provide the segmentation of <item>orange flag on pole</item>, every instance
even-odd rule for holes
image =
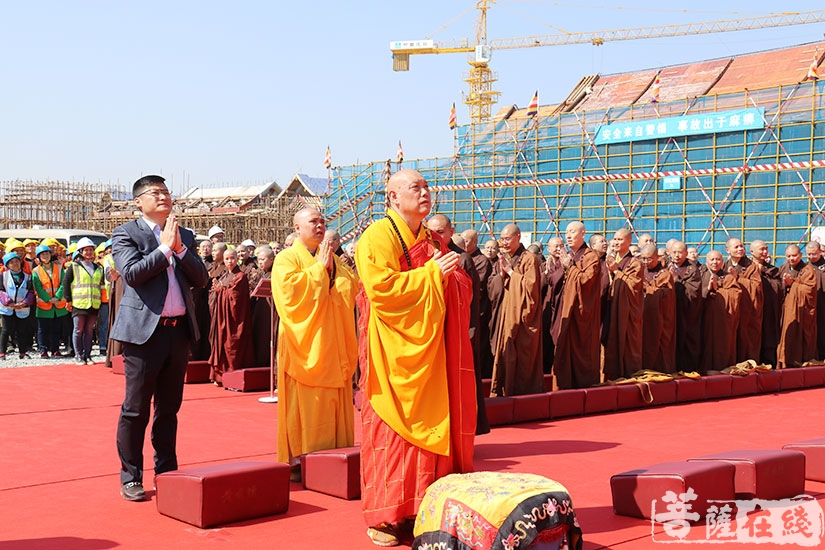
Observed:
[[[528,106],[527,115],[530,116],[535,116],[538,114],[539,104],[538,91],[537,89]]]
[[[818,50],[817,50],[812,61],[806,76],[806,81],[817,81],[818,79],[817,63],[818,59]]]
[[[652,87],[652,93],[650,101],[652,103],[658,103],[660,94],[660,81],[659,74],[657,74],[654,80]]]
[[[326,152],[324,162],[324,167],[328,169],[332,168],[331,167],[331,152],[329,146],[328,146],[326,150]]]
[[[452,130],[456,128],[457,124],[456,111],[455,107],[455,103],[453,103],[450,111],[449,124],[449,128]]]
[[[401,140],[400,139],[398,143],[397,156],[397,163],[400,164],[403,162],[404,156]]]

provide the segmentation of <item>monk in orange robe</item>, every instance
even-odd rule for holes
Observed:
[[[601,264],[597,254],[584,243],[585,227],[581,222],[572,222],[567,226],[565,236],[570,252],[561,251],[559,262],[564,270],[563,285],[556,340],[556,346],[553,369],[557,385],[561,389],[584,388],[597,384],[601,381],[600,363],[601,291]]]
[[[723,269],[724,262],[721,253],[712,249],[706,256],[707,269],[702,272],[702,291],[704,299],[703,334],[703,344],[700,374],[706,374],[710,371],[720,371],[736,364],[736,337],[739,318],[739,309],[741,290],[738,284],[736,270],[726,273]]]
[[[469,336],[469,309],[472,296],[471,281],[458,267],[459,255],[449,250],[439,235],[431,233],[422,223],[432,205],[427,182],[418,171],[406,169],[395,173],[387,183],[388,216],[369,225],[359,241],[355,260],[364,291],[359,297],[359,344],[363,370],[361,384],[365,400],[361,410],[362,432],[361,459],[362,507],[370,539],[379,546],[398,545],[396,527],[415,515],[428,485],[446,474],[472,472],[476,409],[474,364]]]
[[[606,262],[612,278],[610,293],[610,302],[611,312],[604,355],[604,380],[612,380],[632,377],[634,373],[642,369],[642,328],[644,300],[644,278],[642,263],[631,255],[630,251],[631,233],[625,229],[620,229],[614,235]]]
[[[786,262],[780,268],[780,275],[787,289],[783,307],[782,325],[780,333],[780,340],[777,352],[777,368],[797,367],[807,361],[815,359],[817,354],[817,333],[816,316],[817,272],[813,267],[802,260],[802,253],[797,245],[789,245],[785,250]]]
[[[671,374],[676,372],[676,300],[673,271],[662,264],[655,245],[646,245],[641,251],[640,259],[644,266],[645,290],[643,320],[643,368]]]
[[[305,208],[294,214],[293,223],[297,236],[292,246],[277,255],[272,263],[272,289],[275,305],[280,318],[278,338],[278,460],[292,465],[292,480],[300,479],[299,457],[303,454],[319,450],[352,446],[354,442],[354,415],[351,380],[357,366],[358,352],[354,312],[358,283],[354,272],[336,255],[331,243],[325,236],[326,228],[322,214],[314,208]]]
[[[541,287],[541,260],[534,254],[527,251],[520,241],[521,232],[516,224],[508,224],[501,232],[502,249],[499,258],[500,273],[495,276],[501,279],[503,291],[496,334],[495,357],[491,390],[491,396],[508,396],[541,393],[545,391],[542,362],[541,314],[542,310]]]
[[[740,296],[739,321],[737,332],[737,354],[736,361],[740,362],[750,359],[758,361],[761,355],[761,345],[763,306],[764,301],[760,266],[756,264],[745,255],[745,248],[740,239],[732,238],[727,241],[726,246],[729,257],[722,268],[726,273],[733,269],[737,272],[739,286],[743,290]]]

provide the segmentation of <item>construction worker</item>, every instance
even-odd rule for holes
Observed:
[[[32,239],[25,239],[23,242],[25,253],[24,261],[28,263],[32,269],[37,265],[36,254],[36,249],[39,244],[39,241]]]
[[[114,265],[111,253],[112,242],[111,239],[101,244],[95,249],[98,255],[98,263],[104,268],[104,287],[101,296],[101,306],[99,312],[97,330],[98,337],[99,355],[106,356],[108,344],[109,310],[110,293],[111,285],[108,276],[106,278],[107,262],[110,270]]]
[[[103,276],[103,269],[95,260],[95,246],[91,239],[84,237],[78,241],[74,259],[69,267],[64,272],[63,284],[64,296],[71,305],[73,328],[73,346],[75,354],[76,363],[81,365],[90,363],[93,331],[101,305],[101,296],[104,289]]]
[[[31,274],[31,265],[23,259],[26,255],[25,247],[22,242],[14,238],[8,238],[5,244],[6,253],[14,252],[21,259],[23,272],[30,276]]]
[[[22,271],[23,260],[16,252],[7,252],[3,258],[5,269],[0,276],[0,359],[5,359],[7,346],[11,335],[16,338],[20,359],[27,358],[32,338],[31,333],[32,324],[29,320],[31,306],[34,302],[34,295],[32,289],[31,276]]]
[[[52,258],[53,254],[49,246],[41,243],[36,249],[36,256],[39,265],[34,268],[32,279],[36,299],[37,341],[41,358],[48,358],[50,352],[52,357],[59,357],[63,355],[59,349],[62,319],[68,315],[67,302],[63,299],[62,276],[62,269]]]

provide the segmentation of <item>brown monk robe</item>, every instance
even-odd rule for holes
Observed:
[[[556,344],[560,324],[561,302],[564,278],[564,268],[561,263],[560,256],[565,243],[558,237],[552,237],[548,244],[548,258],[542,265],[542,332],[543,370],[544,374],[552,374]]]
[[[521,234],[517,224],[508,224],[501,232],[502,249],[499,261],[501,272],[497,277],[501,279],[503,290],[497,329],[491,396],[509,396],[545,392],[542,365],[541,304],[541,284],[540,261],[536,255],[526,250],[519,240]]]
[[[470,255],[479,278],[479,298],[478,303],[479,315],[478,338],[479,342],[478,365],[483,378],[492,376],[493,358],[490,346],[490,321],[492,310],[487,288],[489,279],[492,274],[492,265],[490,261],[481,251],[478,247],[478,233],[471,229],[461,233],[465,241],[466,251]]]
[[[606,345],[609,326],[610,307],[609,302],[609,298],[611,277],[606,260],[609,247],[609,243],[603,235],[599,234],[594,234],[589,239],[589,246],[596,253],[599,258],[601,269],[601,321],[600,339],[602,346]]]
[[[112,329],[124,291],[124,282],[114,265],[110,265],[105,271],[105,276],[110,283],[108,327],[110,334]],[[109,343],[106,349],[106,353],[105,364],[107,368],[112,368],[112,357],[122,354],[122,344],[119,340],[109,339]]]
[[[210,328],[211,326],[211,319],[214,315],[216,296],[214,281],[221,277],[225,273],[226,269],[223,258],[227,247],[226,243],[213,243],[212,254],[213,261],[211,266],[207,266],[207,270],[209,278],[208,289],[209,289],[208,304],[210,315]]]
[[[480,359],[481,345],[479,328],[480,320],[479,310],[480,292],[480,283],[473,259],[466,251],[454,242],[455,231],[452,225],[450,218],[442,214],[434,214],[427,222],[427,227],[432,231],[439,234],[447,245],[448,249],[459,254],[459,268],[466,273],[472,283],[472,294],[470,306],[469,335],[473,353],[474,368],[476,381],[476,406],[477,412],[476,435],[482,435],[491,432],[487,417],[482,386],[481,363]]]
[[[642,359],[644,368],[670,374],[676,373],[676,296],[674,288],[674,273],[659,261],[658,251],[654,245],[646,245],[641,252],[641,260],[644,266],[644,287],[643,340]]]
[[[585,227],[581,222],[572,222],[567,226],[565,236],[570,252],[560,251],[560,262],[564,270],[564,277],[561,299],[561,308],[553,329],[556,346],[553,368],[556,385],[561,389],[586,388],[601,382],[600,359],[601,277],[601,264],[597,254],[584,243]]]
[[[272,314],[273,310],[270,299],[261,297],[250,297],[251,319],[251,328],[252,364],[256,366],[270,366],[271,356],[271,341],[277,332],[273,332]],[[272,266],[275,254],[269,246],[259,248],[256,260],[256,268],[247,272],[250,293],[252,294],[261,280],[271,280]],[[277,319],[274,330],[277,331]],[[277,317],[277,309],[274,313]]]
[[[630,250],[631,233],[625,229],[621,229],[615,233],[607,259],[607,265],[612,277],[610,300],[611,313],[609,324],[607,343],[604,354],[604,380],[615,380],[619,378],[628,378],[643,368],[642,353],[642,330],[644,299],[644,278],[642,263],[631,255]]]
[[[751,255],[754,262],[760,266],[760,272],[762,280],[763,302],[762,329],[760,363],[774,366],[778,363],[776,353],[779,340],[781,326],[782,306],[785,293],[784,285],[779,274],[779,269],[770,263],[770,256],[766,244],[760,240],[754,240],[750,246]]]
[[[192,288],[192,294],[195,311],[195,316],[199,331],[200,337],[198,341],[191,344],[190,353],[192,360],[198,360],[207,361],[211,352],[208,335],[211,327],[211,316],[209,306],[209,297],[211,290],[211,281],[203,288]],[[212,257],[213,248],[213,244],[211,240],[203,240],[199,246],[199,256],[203,262],[208,274],[212,270],[215,262]]]
[[[815,359],[817,354],[817,329],[816,318],[817,284],[817,270],[802,260],[802,254],[798,246],[792,244],[786,248],[786,263],[780,267],[780,275],[787,289],[783,307],[782,324],[780,332],[780,341],[777,351],[777,368],[797,367],[807,361]]]
[[[727,274],[722,268],[724,262],[720,251],[712,250],[706,256],[706,268],[702,273],[702,292],[704,299],[702,355],[701,354],[700,374],[706,374],[710,371],[720,371],[736,364],[736,337],[739,318],[739,308],[741,293],[735,270]]]
[[[761,267],[746,256],[744,246],[739,239],[732,238],[727,241],[726,247],[729,257],[722,269],[727,272],[732,268],[737,272],[739,285],[742,290],[740,297],[740,318],[737,333],[736,345],[737,349],[736,358],[737,362],[748,360],[759,360],[761,353],[762,320],[764,299],[762,286]]]
[[[216,385],[222,385],[222,373],[249,367],[252,362],[249,289],[247,276],[237,264],[237,253],[233,250],[227,250],[224,254],[224,263],[226,270],[219,278],[213,281],[215,296],[210,335],[211,353],[209,361],[211,371],[210,378]]]
[[[817,302],[816,306],[817,316],[817,359],[821,360],[825,359],[825,260],[820,243],[811,240],[806,246],[806,254],[810,265],[815,269],[817,276]]]
[[[689,260],[687,256],[687,250],[684,243],[677,241],[670,246],[671,263],[669,267],[674,273],[674,287],[676,294],[676,371],[688,372],[695,371],[699,368],[702,345],[702,319],[703,305],[701,272],[698,264]]]
[[[498,328],[498,321],[504,289],[501,275],[500,264],[498,260],[499,248],[498,242],[494,240],[488,240],[485,246],[485,254],[491,262],[491,272],[487,286],[487,291],[491,309],[489,322],[490,352],[493,359],[491,363],[489,372],[483,370],[482,374],[484,378],[492,378],[496,340]]]

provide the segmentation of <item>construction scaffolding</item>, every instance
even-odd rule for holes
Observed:
[[[129,190],[101,183],[15,180],[0,182],[0,229],[37,228],[89,229],[110,235],[115,227],[140,216]],[[228,243],[238,244],[246,238],[258,242],[282,241],[292,230],[292,217],[294,212],[308,205],[320,206],[319,198],[298,193],[282,193],[249,197],[226,195],[214,201],[182,197],[175,198],[174,210],[180,223],[197,234],[206,235],[211,226],[218,225],[223,229]]]
[[[31,228],[37,225],[45,229],[58,228],[100,230],[95,224],[95,213],[104,205],[114,200],[125,198],[126,192],[116,186],[101,183],[21,180],[0,181],[0,228],[5,229]]]
[[[533,118],[514,108],[500,114],[489,123],[460,126],[456,131],[453,157],[405,161],[402,167],[418,169],[427,180],[434,195],[433,211],[449,215],[458,232],[471,227],[487,238],[497,237],[506,224],[516,222],[528,240],[545,243],[553,236],[563,235],[566,224],[577,219],[585,223],[588,233],[611,234],[621,228],[652,234],[658,244],[674,237],[705,252],[722,246],[732,236],[748,242],[758,238],[770,244],[775,255],[782,255],[785,245],[809,240],[825,222],[825,82],[804,78],[816,47],[808,46],[771,53],[770,66],[793,72],[779,77],[794,83],[757,88],[741,77],[753,72],[753,66],[767,63],[764,54],[609,77],[586,77],[564,103],[544,108]],[[388,176],[388,163],[377,162],[334,169],[334,186],[326,203],[328,220],[348,239],[356,239],[370,222],[384,215],[384,184]],[[656,136],[666,121],[685,126],[686,134]],[[752,127],[737,129],[744,116],[751,116]],[[719,124],[731,124],[723,129],[701,131]]]

